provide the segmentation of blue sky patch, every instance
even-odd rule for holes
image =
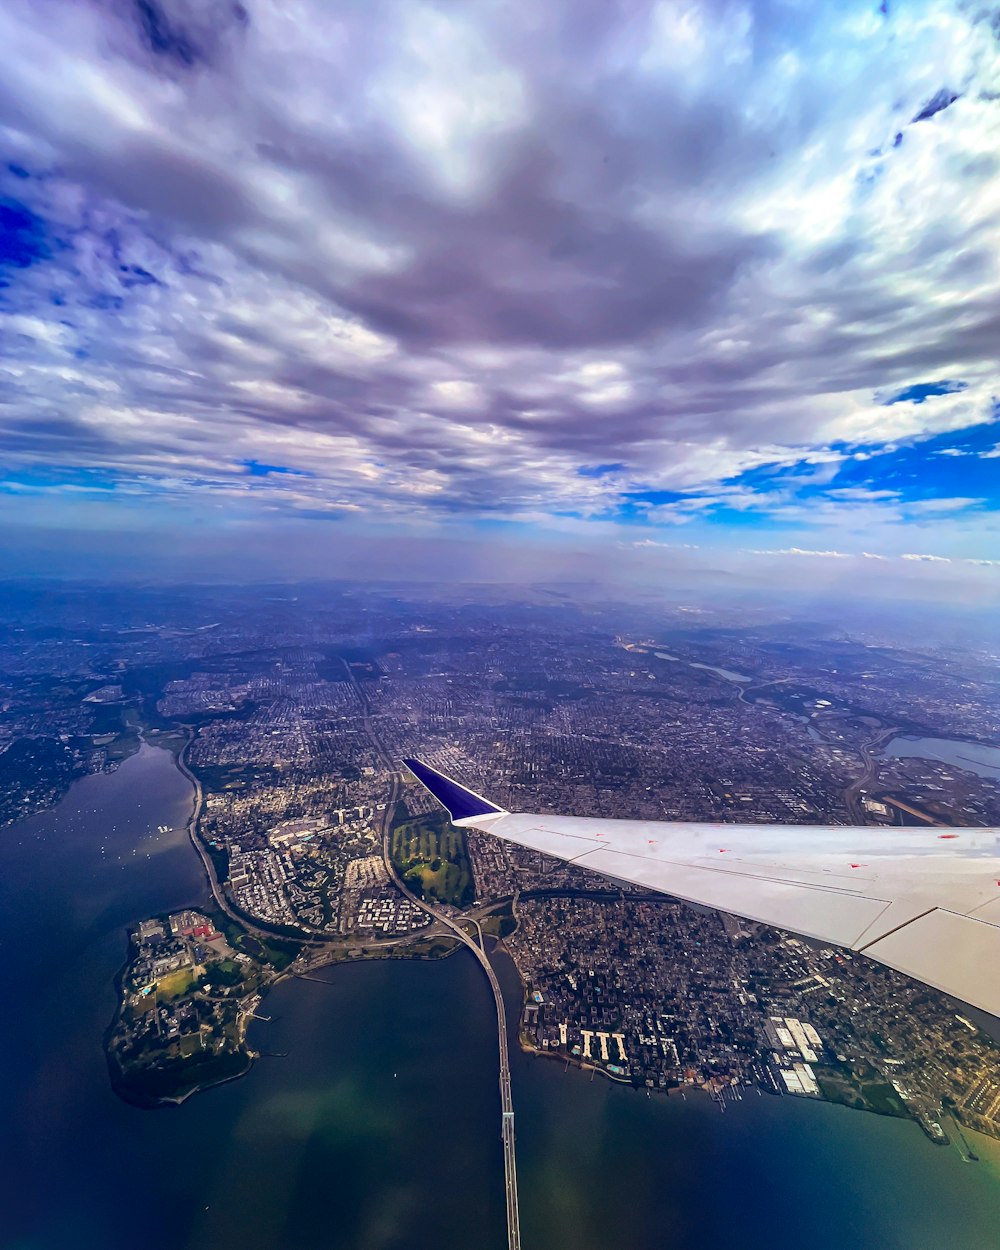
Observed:
[[[106,292],[98,292],[86,301],[88,307],[101,311],[120,311],[124,305],[124,301],[121,296],[113,295]]]
[[[915,384],[880,400],[886,407],[897,403],[906,402],[922,403],[929,397],[955,393],[966,389],[967,384],[961,381],[944,380],[940,381]]]
[[[957,498],[976,498],[1000,503],[1000,458],[984,458],[983,453],[991,451],[1000,443],[1000,423],[993,421],[956,432],[949,432],[910,446],[904,446],[864,461],[848,460],[830,485],[832,489],[851,487],[896,491],[903,501]]]
[[[50,257],[51,252],[47,239],[47,232],[44,221],[23,204],[15,200],[5,198],[0,200],[0,271],[7,268],[23,269]]]
[[[726,485],[749,489],[760,496],[760,507],[767,507],[777,494],[785,501],[822,500],[864,502],[863,492],[891,492],[900,504],[940,499],[975,499],[1000,504],[1000,458],[985,456],[1000,444],[1000,419],[958,431],[947,432],[911,445],[891,446],[863,459],[855,458],[847,447],[835,448],[846,455],[829,475],[816,472],[817,466],[804,460],[791,465],[757,467],[727,481]],[[726,518],[733,525],[746,524],[747,513],[734,513],[720,506],[713,513],[712,520]],[[759,520],[759,512],[751,508],[750,515]]]
[[[6,473],[0,481],[0,494],[29,494],[35,491],[41,493],[62,487],[73,490],[114,491],[122,475],[98,469],[68,466],[47,466],[34,469],[23,468]]]
[[[134,264],[120,264],[119,269],[119,281],[126,288],[143,285],[163,285],[157,277],[141,266]]]
[[[926,102],[912,119],[914,123],[927,120],[951,106],[960,98],[960,93],[954,92],[947,88],[942,88]]]
[[[152,0],[134,0],[135,8],[141,30],[147,44],[153,52],[177,63],[186,68],[192,67],[199,58],[196,48],[186,32],[172,22],[169,16]]]
[[[286,466],[268,464],[251,459],[239,462],[250,476],[257,477],[266,477],[274,475],[286,475],[302,477],[311,477],[310,472]]]

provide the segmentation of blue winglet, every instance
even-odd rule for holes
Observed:
[[[480,816],[505,814],[504,809],[500,808],[415,758],[406,758],[403,763],[417,779],[448,811],[453,821]]]

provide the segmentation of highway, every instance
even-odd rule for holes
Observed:
[[[509,1250],[521,1250],[516,1167],[514,1117],[510,1073],[506,1013],[501,987],[485,950],[462,927],[460,923],[410,891],[396,871],[391,857],[390,834],[392,812],[399,797],[401,786],[399,775],[395,771],[392,775],[390,800],[382,814],[382,845],[385,864],[395,884],[413,903],[454,934],[473,954],[483,968],[493,992],[496,1010],[499,1045],[499,1081],[502,1117],[502,1129]],[[482,930],[476,925],[482,942]]]
[[[200,835],[199,823],[204,803],[203,789],[200,780],[187,764],[185,756],[193,738],[189,727],[187,740],[176,758],[176,767],[191,784],[195,793],[194,804],[186,826],[189,839],[201,860],[214,902],[223,913],[247,932],[264,939],[278,938],[297,941],[312,952],[303,962],[304,966],[320,966],[331,961],[331,955],[339,950],[339,943],[329,935],[313,930],[314,935],[300,925],[293,936],[278,927],[255,923],[252,917],[233,906],[226,894],[215,865]],[[370,946],[389,947],[409,944],[412,940],[412,935],[402,935],[398,937],[368,940]]]
[[[843,798],[853,824],[861,826],[870,823],[861,798],[863,792],[870,791],[877,781],[878,762],[873,753],[877,751],[898,732],[898,728],[890,727],[882,730],[874,737],[856,748],[864,766],[864,771],[843,790]]]
[[[509,1062],[507,1020],[501,987],[484,948],[481,926],[474,920],[480,939],[479,944],[465,930],[458,921],[414,894],[406,885],[397,872],[391,856],[390,833],[393,813],[401,792],[401,779],[375,730],[364,690],[347,662],[343,661],[364,710],[364,725],[376,753],[390,773],[390,794],[380,819],[382,852],[386,868],[395,884],[410,901],[447,929],[470,950],[483,968],[493,992],[496,1010],[499,1045],[499,1084],[501,1100],[502,1128],[508,1234],[508,1250],[521,1250],[517,1185],[514,1118]]]

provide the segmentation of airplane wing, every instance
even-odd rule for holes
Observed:
[[[994,1015],[1000,1016],[1000,828],[878,827],[666,822],[509,813],[419,760],[403,762],[432,795],[447,808],[455,825],[476,828],[611,878],[784,929],[860,953]]]

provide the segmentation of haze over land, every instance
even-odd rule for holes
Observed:
[[[623,585],[802,586],[984,604],[996,601],[1000,432],[997,422],[1000,58],[997,11],[959,3],[736,4],[355,5],[161,2],[48,6],[14,0],[1,13],[0,154],[2,565],[6,572],[245,577],[379,574],[495,580],[613,575]]]

